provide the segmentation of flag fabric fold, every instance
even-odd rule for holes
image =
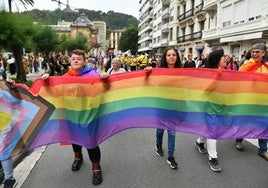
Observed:
[[[55,107],[50,103],[49,103],[40,96],[33,96],[26,88],[13,86],[1,80],[0,85],[0,102],[1,106],[0,111],[0,160],[4,160],[8,158],[24,152],[28,151],[30,146],[35,138],[49,118],[53,111]]]
[[[55,106],[55,110],[32,143],[31,148],[61,142],[66,142],[78,144],[88,148],[93,148],[117,133],[126,129],[135,128],[155,128],[168,129],[215,139],[256,138],[268,138],[268,91],[267,87],[268,75],[264,74],[207,69],[162,69],[158,68],[151,72],[141,71],[112,75],[107,79],[103,79],[96,77],[51,77],[47,80],[36,80],[30,89],[33,94],[39,95]]]

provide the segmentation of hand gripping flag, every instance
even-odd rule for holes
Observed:
[[[158,128],[193,134],[215,139],[254,138],[268,138],[268,75],[263,74],[210,69],[154,69],[149,74],[146,70],[112,75],[106,80],[98,77],[51,77],[47,80],[37,80],[30,89],[34,93],[40,95],[55,106],[55,110],[32,144],[31,148],[54,143],[65,142],[78,144],[88,148],[93,148],[120,131],[131,128]]]
[[[40,131],[47,120],[54,110],[54,106],[46,101],[40,96],[34,97],[28,90],[24,88],[14,86],[2,81],[0,83],[0,105],[1,103],[0,112],[0,160],[4,160],[15,155],[29,150],[29,148],[35,138]]]

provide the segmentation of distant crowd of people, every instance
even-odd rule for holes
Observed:
[[[90,67],[94,68],[98,73],[107,72],[110,67],[113,73],[118,72],[117,68],[113,68],[112,60],[116,58],[120,68],[123,68],[119,72],[123,72],[123,69],[127,72],[132,71],[142,70],[147,67],[150,66],[154,68],[160,67],[161,56],[156,56],[155,54],[149,55],[145,53],[142,53],[138,55],[115,54],[113,48],[109,48],[107,51],[106,56],[100,56],[96,57],[89,54],[88,56],[86,53],[86,64]],[[57,53],[52,55],[46,56],[40,53],[35,56],[27,54],[23,55],[22,60],[24,70],[26,74],[33,73],[38,73],[42,70],[50,74],[50,76],[57,75],[57,76],[64,75],[68,71],[71,66],[70,64],[71,60],[69,55],[61,53]],[[187,53],[182,59],[181,67],[186,68],[203,68],[207,67],[208,57],[208,53],[200,53],[197,57],[193,57],[193,53]],[[227,63],[226,69],[233,70],[238,70],[241,65],[246,62],[251,58],[251,54],[250,50],[245,50],[240,59],[231,54],[227,55],[227,54],[224,55],[226,59]],[[10,55],[7,58],[0,54],[0,70],[2,73],[6,70],[8,70],[11,76],[16,74],[16,68],[14,56]]]

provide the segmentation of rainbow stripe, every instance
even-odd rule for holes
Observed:
[[[217,139],[252,138],[268,138],[268,91],[267,87],[268,81],[268,76],[264,74],[208,69],[155,69],[151,72],[141,71],[112,75],[106,80],[95,77],[51,77],[48,81],[37,80],[30,89],[34,93],[39,94],[57,108],[34,142],[32,148],[54,143],[63,142],[76,143],[91,149],[120,131],[131,128],[162,128]]]

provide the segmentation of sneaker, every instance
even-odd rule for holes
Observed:
[[[103,181],[101,168],[98,169],[100,170],[93,170],[93,175],[92,184],[94,185],[98,185],[102,183],[102,181]]]
[[[2,188],[11,188],[15,187],[16,183],[16,180],[14,179],[8,179],[4,181],[4,187]]]
[[[167,162],[170,166],[172,169],[177,169],[178,167],[178,165],[175,160],[174,157],[168,157]]]
[[[241,142],[236,142],[235,147],[238,151],[244,151],[244,148]]]
[[[204,146],[204,143],[198,143],[197,140],[195,144],[199,152],[203,154],[206,154],[207,152]]]
[[[208,161],[208,163],[212,171],[216,172],[220,172],[221,171],[221,167],[218,162],[217,158],[212,158],[212,159]]]
[[[163,156],[164,155],[162,147],[162,145],[157,145],[155,146],[156,152],[156,154],[160,156]]]

